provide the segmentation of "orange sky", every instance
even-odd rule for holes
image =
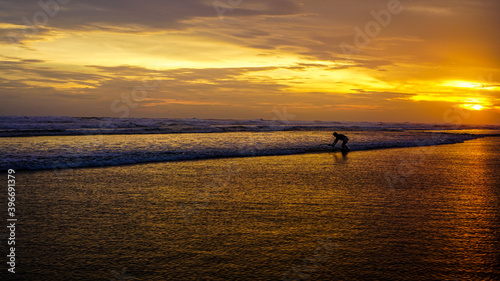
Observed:
[[[137,117],[179,117],[251,119],[258,118],[270,119],[277,118],[276,112],[286,112],[296,120],[381,121],[500,124],[500,18],[500,2],[496,0],[436,0],[432,1],[316,0],[305,1],[279,0],[246,0],[138,1],[58,0],[36,1],[20,0],[16,1],[0,1],[0,115],[47,115]]]

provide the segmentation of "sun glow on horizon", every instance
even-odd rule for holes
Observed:
[[[484,109],[485,107],[481,105],[477,104],[461,104],[460,106],[465,109],[478,111]]]
[[[483,85],[479,83],[464,81],[459,81],[453,80],[451,81],[447,81],[442,84],[442,86],[449,87],[468,88],[481,88]]]
[[[455,80],[451,80],[445,82],[440,85],[445,87],[464,88],[468,88],[478,90],[493,90],[499,87],[495,85],[491,85],[487,82],[482,83],[478,82],[464,81]]]

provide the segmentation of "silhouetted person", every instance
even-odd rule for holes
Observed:
[[[342,140],[342,149],[345,150],[350,150],[350,149],[347,145],[347,143],[349,139],[348,137],[342,134],[338,134],[335,132],[334,131],[333,135],[336,138],[332,144],[332,147],[334,147],[339,140]]]

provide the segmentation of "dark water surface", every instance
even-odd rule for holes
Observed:
[[[497,176],[500,166],[500,139],[491,137],[468,141],[462,144],[352,152],[344,156],[339,153],[329,153],[190,161],[99,168],[77,169],[57,174],[53,171],[21,172],[16,174],[18,224],[16,230],[16,274],[7,274],[5,262],[1,280],[282,280],[433,280],[500,280],[500,181]],[[7,252],[5,231],[1,247],[4,258]]]

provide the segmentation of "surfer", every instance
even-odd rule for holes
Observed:
[[[334,141],[331,146],[334,147],[339,140],[342,140],[342,150],[349,151],[350,149],[347,145],[347,143],[349,139],[348,137],[342,134],[338,134],[335,132],[334,131],[333,135],[336,139]]]

